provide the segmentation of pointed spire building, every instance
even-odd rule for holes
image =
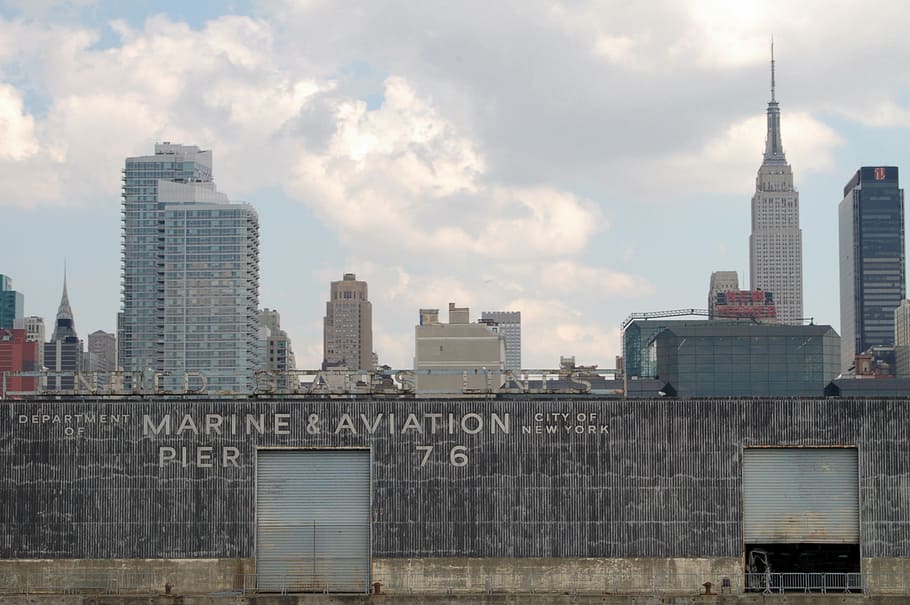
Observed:
[[[801,324],[803,315],[802,236],[799,220],[799,194],[794,188],[792,170],[786,159],[781,141],[780,110],[775,94],[775,65],[772,40],[771,53],[771,96],[767,110],[767,136],[763,160],[756,177],[756,190],[751,204],[750,267],[750,289],[770,291],[774,298],[779,323],[790,324]]]
[[[64,281],[61,301],[59,305],[51,341],[64,340],[69,337],[78,338],[75,330],[74,319],[68,296],[66,273],[64,273]]]
[[[44,345],[44,366],[50,373],[48,377],[46,387],[49,391],[66,390],[72,390],[74,383],[72,375],[62,375],[81,370],[83,357],[83,342],[78,338],[75,328],[73,313],[69,301],[66,276],[64,273],[63,290],[51,340]]]

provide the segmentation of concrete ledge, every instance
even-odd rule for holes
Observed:
[[[760,594],[743,594],[742,561],[738,558],[682,559],[632,558],[621,559],[507,558],[377,558],[372,563],[372,581],[382,583],[381,595],[255,595],[255,561],[251,559],[230,559],[0,560],[0,605],[15,603],[62,603],[102,605],[128,603],[206,604],[341,603],[381,602],[430,603],[520,603],[531,602],[614,603],[604,599],[621,598],[615,603],[650,603],[659,594],[662,605],[681,603],[764,603]],[[910,559],[863,559],[866,595],[820,594],[776,594],[767,598],[777,603],[855,603],[910,603]],[[731,579],[731,593],[714,597],[702,596],[704,583],[710,581],[718,593],[724,576]],[[173,597],[164,596],[166,585],[170,586]]]
[[[606,594],[697,595],[704,591],[702,584],[711,581],[719,592],[723,577],[731,579],[731,593],[743,592],[742,562],[740,558],[426,558],[405,559],[383,558],[373,560],[373,582],[382,582],[382,592],[396,595],[413,594],[555,593],[578,594]]]
[[[23,594],[133,594],[152,595],[165,593],[168,584],[173,593],[200,594],[229,591],[240,591],[245,585],[254,586],[255,567],[252,559],[112,559],[108,560],[52,559],[19,559],[15,560],[0,560],[0,594],[18,593]]]

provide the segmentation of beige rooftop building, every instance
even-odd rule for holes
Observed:
[[[420,309],[420,322],[415,329],[415,370],[425,370],[417,374],[417,392],[424,395],[441,394],[457,394],[498,390],[505,362],[505,342],[495,323],[471,323],[467,307],[459,308],[449,303],[449,324],[439,322],[439,309]]]

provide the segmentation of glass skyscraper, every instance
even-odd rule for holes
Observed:
[[[13,328],[15,320],[22,319],[23,315],[24,298],[23,294],[12,289],[12,280],[7,276],[0,274],[0,328]]]
[[[861,167],[844,188],[844,197],[839,206],[840,301],[842,342],[841,363],[844,372],[854,365],[855,356],[877,346],[894,346],[894,312],[906,296],[906,287],[903,192],[899,187],[898,167]]]
[[[181,388],[184,372],[199,372],[206,377],[209,391],[248,392],[252,387],[253,374],[261,365],[258,329],[259,235],[257,214],[250,205],[230,202],[225,195],[216,191],[212,176],[212,151],[165,142],[155,145],[155,155],[126,158],[123,176],[122,310],[118,322],[119,363],[124,370],[172,372],[169,388]]]

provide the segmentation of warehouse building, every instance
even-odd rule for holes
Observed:
[[[7,420],[0,436],[0,593],[41,586],[41,578],[74,584],[89,575],[116,569],[119,591],[175,586],[183,593],[247,590],[262,592],[366,592],[379,582],[385,594],[544,590],[613,593],[697,594],[706,581],[731,591],[836,589],[877,594],[910,594],[910,500],[906,438],[910,422],[910,400],[881,398],[533,399],[517,397],[473,400],[329,399],[161,399],[6,402]]]

